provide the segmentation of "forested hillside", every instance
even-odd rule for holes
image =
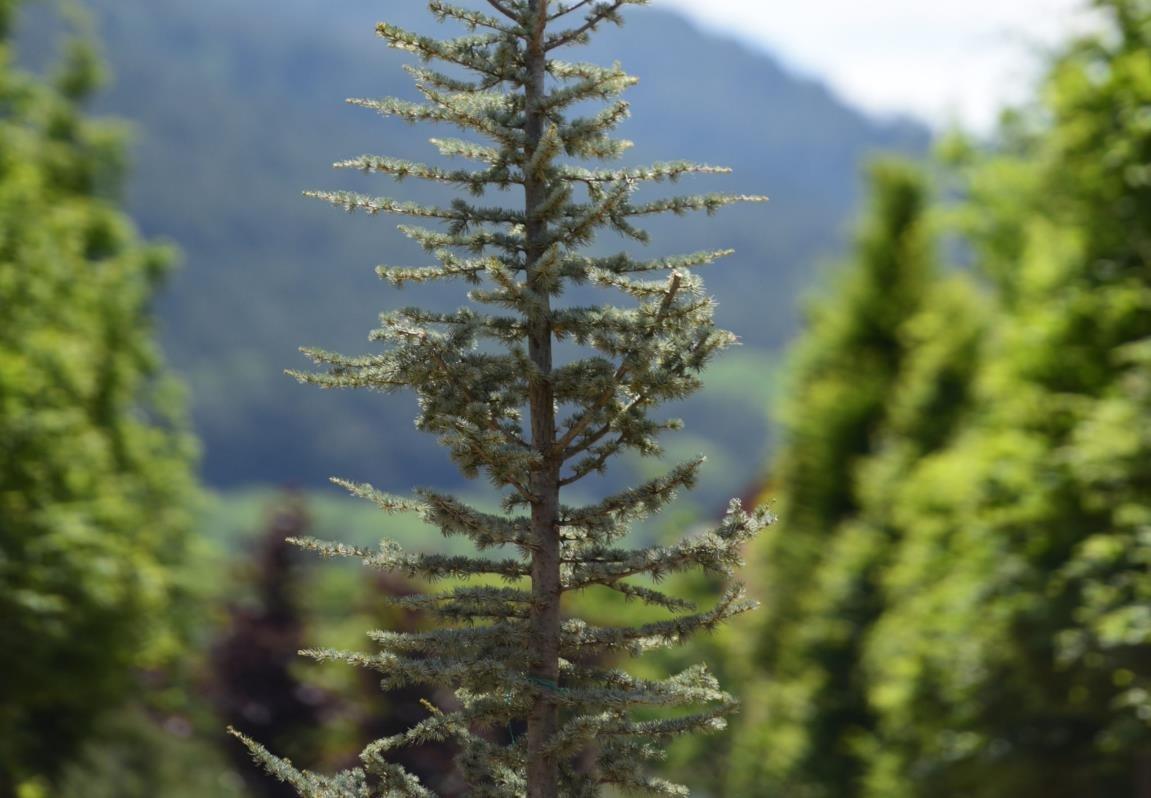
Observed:
[[[411,426],[411,397],[366,397],[309,392],[281,375],[282,369],[301,366],[298,345],[367,352],[363,332],[382,309],[435,299],[435,294],[398,294],[375,278],[372,267],[383,262],[423,265],[421,254],[397,234],[388,219],[345,217],[299,195],[306,188],[352,188],[387,194],[386,178],[368,182],[330,171],[330,162],[369,153],[432,160],[426,131],[342,105],[344,97],[409,95],[401,60],[372,35],[380,17],[418,28],[429,25],[422,3],[275,1],[96,0],[93,4],[116,80],[102,107],[134,122],[137,132],[129,204],[147,234],[174,239],[187,256],[161,307],[167,354],[192,385],[194,415],[205,444],[206,479],[217,486],[284,481],[315,485],[334,472],[372,479],[383,486],[455,479],[444,458]],[[822,260],[836,255],[856,198],[860,159],[877,150],[923,150],[927,133],[911,124],[878,124],[845,107],[818,85],[790,75],[768,57],[698,31],[670,13],[647,9],[625,31],[607,30],[585,54],[590,61],[619,60],[642,81],[629,95],[635,114],[623,133],[638,142],[637,160],[692,159],[734,166],[735,176],[708,180],[706,189],[770,194],[769,208],[724,210],[711,224],[688,218],[652,226],[659,254],[731,246],[738,254],[712,270],[707,284],[720,303],[719,322],[739,333],[747,346],[718,366],[707,393],[686,409],[691,447],[719,454],[716,482],[751,477],[736,465],[762,462],[767,430],[763,414],[767,353],[782,343],[795,326],[795,300]],[[48,28],[41,19],[27,24],[25,54],[47,52]]]

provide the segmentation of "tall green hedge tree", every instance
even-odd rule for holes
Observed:
[[[1099,0],[1100,30],[1072,42],[1054,61],[1036,106],[1016,114],[997,153],[973,156],[967,168],[966,226],[977,264],[997,291],[994,319],[973,386],[974,412],[950,446],[901,473],[892,508],[906,540],[884,579],[891,611],[877,626],[869,643],[865,669],[874,706],[883,719],[868,780],[874,796],[1144,795],[1149,785],[1151,625],[1147,622],[1151,433],[1147,401],[1151,339],[1151,4],[1144,0]]]
[[[718,726],[733,703],[701,666],[657,682],[593,664],[605,653],[631,653],[675,643],[752,606],[733,588],[712,608],[700,612],[649,585],[664,574],[696,568],[727,574],[739,563],[741,546],[770,520],[765,512],[746,513],[736,502],[718,528],[666,547],[629,548],[621,541],[635,518],[655,512],[695,479],[700,461],[674,466],[666,475],[584,506],[565,505],[561,492],[603,471],[614,456],[628,450],[655,456],[660,433],[679,425],[652,413],[657,404],[688,395],[700,385],[699,371],[735,337],[712,326],[713,305],[693,270],[716,261],[724,251],[642,261],[626,253],[599,257],[584,249],[602,232],[644,243],[643,218],[665,213],[713,212],[730,203],[760,198],[716,195],[636,197],[639,186],[723,170],[679,162],[631,169],[581,165],[616,159],[630,144],[611,135],[629,109],[618,96],[634,81],[619,68],[562,60],[559,55],[643,0],[488,0],[482,12],[432,0],[428,6],[437,19],[461,23],[472,32],[442,41],[381,24],[377,31],[391,46],[416,54],[425,64],[409,68],[424,101],[354,100],[356,105],[412,122],[442,122],[472,137],[432,139],[442,156],[479,165],[426,165],[371,155],[342,163],[348,169],[460,186],[486,204],[459,198],[444,206],[428,206],[343,192],[317,192],[315,196],[352,211],[405,215],[435,226],[400,227],[439,263],[425,268],[381,268],[380,275],[396,285],[453,278],[468,282],[473,306],[450,313],[408,308],[385,314],[373,338],[389,347],[362,358],[310,351],[327,372],[299,376],[319,386],[416,391],[420,401],[419,428],[437,434],[467,477],[485,475],[504,496],[504,514],[488,514],[428,489],[411,499],[392,498],[364,485],[342,483],[387,511],[415,511],[446,535],[467,535],[480,550],[508,550],[505,558],[405,553],[389,542],[372,551],[306,540],[304,545],[324,554],[359,557],[368,565],[429,579],[479,580],[405,601],[455,623],[429,633],[376,632],[377,653],[313,652],[319,659],[338,659],[380,670],[385,686],[449,685],[463,706],[458,712],[433,711],[410,731],[379,741],[364,751],[362,767],[328,777],[307,773],[251,744],[268,769],[307,796],[432,796],[432,792],[386,758],[389,750],[421,740],[453,738],[463,747],[459,760],[472,796],[593,796],[605,785],[657,795],[682,795],[685,791],[645,772],[668,737]],[[563,615],[563,595],[593,588],[665,607],[673,616],[648,625],[597,627]],[[564,288],[583,284],[623,292],[627,306],[560,304]],[[522,723],[526,731],[507,746],[493,743],[483,728]],[[633,710],[693,706],[694,713],[640,718]]]
[[[782,411],[783,441],[769,478],[780,503],[781,520],[754,550],[764,604],[750,649],[752,678],[746,688],[750,706],[736,732],[727,794],[735,796],[785,795],[846,797],[860,794],[867,756],[862,744],[877,722],[858,668],[868,631],[885,609],[879,580],[897,535],[883,517],[882,474],[898,473],[903,464],[944,441],[962,405],[979,335],[974,294],[966,281],[942,278],[937,271],[929,186],[919,166],[886,159],[871,166],[872,209],[858,239],[855,254],[810,314],[807,331],[794,357]]]
[[[14,68],[9,38],[17,3],[2,0],[0,8],[0,652],[0,796],[12,796],[25,780],[52,780],[84,740],[103,711],[122,701],[132,688],[134,670],[161,662],[174,640],[170,618],[177,593],[172,565],[180,558],[189,524],[193,450],[181,419],[179,398],[163,371],[153,343],[150,304],[170,261],[165,251],[142,243],[115,200],[122,153],[116,128],[84,118],[83,103],[98,83],[99,72],[89,47],[75,46],[50,85]]]
[[[1151,4],[1144,0],[1096,0],[1098,26],[1056,54],[1036,102],[1009,115],[994,147],[955,147],[949,170],[959,201],[947,209],[985,291],[935,290],[905,327],[913,347],[873,414],[884,421],[862,456],[840,445],[817,474],[839,469],[831,490],[806,493],[825,525],[806,542],[766,536],[775,559],[808,564],[797,579],[810,589],[774,599],[782,583],[769,580],[765,660],[771,679],[754,695],[768,714],[758,735],[744,735],[735,761],[736,794],[857,795],[873,798],[1145,795],[1151,788],[1151,634],[1148,620],[1151,447],[1151,170]],[[819,387],[810,366],[790,401],[814,441],[867,390],[875,370],[844,382],[858,358],[840,357],[839,386],[849,385],[846,401]],[[773,531],[786,536],[797,520],[786,469],[777,475],[784,522]],[[831,319],[810,334],[804,353],[844,320]]]

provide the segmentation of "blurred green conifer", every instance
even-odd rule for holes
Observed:
[[[1144,795],[1149,787],[1151,625],[1147,623],[1151,554],[1151,417],[1147,403],[1151,361],[1151,11],[1147,0],[1097,0],[1100,28],[1071,42],[1055,58],[1036,103],[1011,114],[994,153],[970,148],[958,167],[966,198],[959,215],[978,268],[994,288],[993,322],[975,375],[970,419],[943,452],[919,461],[892,480],[892,510],[905,539],[885,578],[887,598],[893,609],[876,628],[863,665],[874,705],[883,717],[868,778],[870,796]]]
[[[747,736],[738,739],[734,795],[776,794],[873,798],[1141,795],[1151,789],[1151,625],[1148,621],[1151,485],[1151,232],[1151,4],[1143,0],[1097,0],[1099,26],[1057,52],[1035,103],[1010,113],[991,148],[953,140],[946,170],[958,201],[943,206],[983,285],[944,280],[903,324],[905,349],[898,377],[873,394],[873,380],[888,373],[861,357],[841,356],[830,382],[841,390],[819,393],[813,356],[837,326],[851,326],[844,308],[811,330],[799,357],[801,381],[789,399],[792,439],[774,474],[784,520],[764,547],[767,590],[761,684],[754,689]],[[867,404],[869,425],[852,424],[854,439],[830,435],[858,402]],[[822,454],[804,480],[791,487],[796,464]],[[810,497],[809,509],[796,505],[793,494]],[[794,430],[811,432],[805,447]]]
[[[75,41],[50,81],[15,69],[8,38],[18,3],[0,1],[0,165],[0,619],[0,795],[9,796],[27,779],[52,780],[85,739],[102,713],[129,694],[136,670],[157,665],[173,654],[177,638],[172,614],[182,592],[173,568],[184,551],[193,485],[194,447],[183,422],[181,395],[163,369],[153,342],[150,304],[172,260],[169,251],[143,243],[118,206],[116,192],[123,165],[120,129],[85,117],[84,104],[100,80],[98,61],[87,41]]]
[[[941,444],[963,404],[979,326],[973,323],[975,297],[965,282],[942,279],[937,269],[928,180],[920,168],[902,161],[882,160],[870,169],[872,208],[858,238],[855,256],[811,310],[807,332],[795,353],[781,411],[782,443],[770,473],[770,491],[778,497],[782,521],[755,548],[756,574],[765,606],[752,640],[739,649],[752,660],[746,712],[733,741],[733,768],[727,791],[732,795],[857,795],[865,762],[859,744],[877,722],[857,667],[866,633],[884,610],[879,580],[896,532],[870,509],[878,489],[864,465],[884,459],[884,469],[897,472],[901,463]],[[934,336],[943,332],[943,347]]]

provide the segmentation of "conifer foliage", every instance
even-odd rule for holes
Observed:
[[[933,278],[898,328],[898,371],[858,370],[860,348],[839,334],[852,313],[831,313],[813,327],[800,351],[801,381],[787,406],[794,418],[773,478],[784,522],[766,535],[762,689],[753,705],[771,723],[747,724],[736,746],[730,795],[887,798],[1147,796],[1151,766],[1151,579],[1151,480],[1151,116],[1151,1],[1096,0],[1096,25],[1056,53],[1036,100],[1007,114],[997,138],[983,147],[953,136],[947,148],[945,203],[925,208],[948,235],[960,234],[975,279]],[[868,398],[867,429],[851,418],[841,384]],[[890,288],[884,302],[855,305],[890,312],[898,308]],[[874,401],[864,391],[876,377],[890,380]],[[852,467],[822,483],[814,478],[844,461]],[[905,257],[900,272],[925,274]]]
[[[636,168],[600,168],[594,163],[616,159],[631,145],[611,134],[629,111],[620,94],[635,81],[620,69],[558,59],[561,51],[584,42],[604,23],[621,23],[621,9],[645,0],[489,0],[483,12],[432,0],[428,7],[441,22],[461,23],[470,31],[456,38],[433,39],[381,23],[377,30],[390,46],[419,55],[423,65],[409,68],[424,101],[352,100],[354,104],[409,122],[445,122],[481,139],[432,139],[443,157],[478,162],[478,167],[428,165],[369,155],[337,166],[399,178],[413,177],[467,189],[475,198],[506,192],[505,205],[479,204],[460,198],[443,208],[343,192],[317,192],[312,195],[353,212],[399,214],[437,225],[399,228],[439,262],[435,267],[379,269],[393,285],[459,278],[471,284],[471,307],[448,313],[409,308],[385,314],[373,338],[388,348],[360,358],[308,350],[323,372],[296,376],[326,388],[413,389],[420,399],[419,428],[437,434],[466,476],[486,475],[504,496],[504,514],[489,514],[431,490],[398,499],[361,484],[338,482],[388,512],[415,512],[445,535],[467,535],[482,553],[475,557],[409,553],[386,541],[376,551],[305,539],[304,547],[426,580],[452,579],[444,592],[402,599],[450,622],[445,628],[423,633],[373,632],[377,653],[309,652],[378,670],[385,686],[450,685],[462,706],[457,712],[435,711],[406,733],[379,740],[363,752],[361,767],[329,777],[308,773],[248,742],[267,769],[306,796],[433,796],[432,792],[386,757],[393,748],[432,739],[455,739],[471,796],[593,796],[605,785],[648,794],[684,795],[684,789],[647,775],[645,767],[668,737],[719,727],[734,703],[702,666],[657,682],[593,664],[603,653],[630,654],[673,644],[751,607],[736,588],[703,612],[650,586],[664,574],[696,568],[727,575],[740,563],[740,547],[770,520],[766,511],[745,512],[736,501],[717,528],[666,547],[628,548],[623,540],[632,521],[656,511],[695,479],[701,461],[679,465],[665,475],[584,507],[563,504],[560,491],[600,472],[619,453],[659,454],[659,434],[678,425],[651,414],[659,403],[684,397],[699,387],[703,365],[736,338],[713,325],[713,304],[693,270],[728,254],[720,251],[643,261],[624,254],[602,257],[582,251],[603,231],[645,243],[640,221],[655,214],[707,211],[759,197],[708,194],[638,200],[637,187],[725,170],[679,162]],[[670,619],[637,627],[598,627],[562,616],[563,595],[593,587],[666,608]],[[557,299],[566,287],[584,284],[619,291],[631,299],[627,306],[561,306]],[[527,730],[507,746],[494,743],[484,729],[522,724]],[[555,350],[561,341],[586,355],[560,362]],[[581,117],[590,100],[604,102],[602,109]],[[678,715],[635,710],[684,707]],[[503,559],[483,555],[489,549],[504,550]]]
[[[119,126],[89,117],[86,104],[101,83],[102,69],[86,35],[73,40],[49,79],[17,68],[12,35],[20,3],[0,0],[0,653],[0,796],[56,787],[63,768],[94,735],[103,715],[118,708],[134,694],[137,671],[171,662],[181,640],[186,593],[178,570],[186,551],[194,492],[194,444],[187,432],[179,392],[154,345],[150,305],[171,264],[167,251],[143,241],[117,200],[124,156]]]

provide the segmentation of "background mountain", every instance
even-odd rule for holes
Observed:
[[[321,393],[281,376],[282,369],[302,366],[298,345],[367,352],[365,337],[380,310],[400,304],[462,302],[458,286],[399,295],[375,278],[372,267],[381,263],[420,265],[426,261],[384,218],[349,217],[299,195],[304,188],[352,188],[415,199],[435,196],[421,187],[329,171],[331,161],[368,153],[434,161],[427,138],[436,133],[342,105],[345,96],[412,96],[402,57],[374,38],[373,23],[381,17],[420,29],[430,27],[424,3],[357,0],[93,0],[93,11],[116,79],[100,108],[132,121],[136,134],[128,203],[146,233],[175,241],[185,253],[185,267],[171,283],[161,307],[166,351],[191,385],[194,416],[205,445],[204,478],[218,488],[273,481],[317,485],[334,472],[399,490],[415,483],[450,485],[459,479],[441,451],[413,427],[414,398]],[[758,472],[769,438],[765,411],[771,355],[797,326],[796,298],[811,284],[818,264],[839,253],[858,194],[858,162],[879,150],[923,151],[929,135],[913,123],[875,121],[846,106],[817,83],[793,76],[768,56],[698,30],[671,13],[652,9],[635,12],[627,28],[608,31],[578,57],[600,62],[618,60],[642,81],[630,96],[634,112],[623,133],[637,142],[636,161],[691,159],[733,166],[735,175],[698,182],[699,189],[770,194],[772,204],[727,210],[715,218],[682,218],[652,226],[654,254],[732,246],[739,253],[705,275],[720,304],[720,322],[742,335],[746,345],[714,368],[707,391],[683,408],[689,428],[676,447],[718,455],[703,496],[726,494]],[[33,60],[50,50],[52,26],[40,15],[27,24],[24,49]]]

